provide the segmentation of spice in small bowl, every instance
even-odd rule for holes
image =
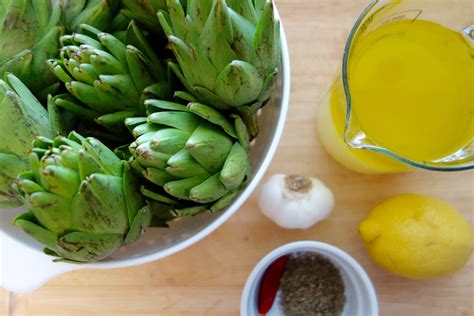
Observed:
[[[285,315],[341,315],[345,302],[345,288],[344,283],[338,268],[333,265],[330,260],[314,252],[304,252],[291,255],[280,283],[281,297],[280,303]]]
[[[345,291],[344,282],[338,269],[326,258],[314,252],[301,252],[281,257],[269,266],[264,275],[260,284],[259,292],[258,309],[260,314],[265,314],[270,310],[279,291],[279,299],[280,309],[286,316],[299,315],[341,315],[344,307],[345,299]]]
[[[284,245],[274,250],[261,259],[249,276],[242,294],[241,307],[241,316],[256,315],[276,316],[309,315],[333,315],[350,316],[355,315],[378,316],[378,306],[376,294],[368,276],[359,264],[350,256],[340,249],[324,243],[312,241],[300,241]]]

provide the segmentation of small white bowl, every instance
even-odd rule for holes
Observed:
[[[306,251],[318,253],[328,259],[339,269],[344,282],[346,301],[342,315],[345,316],[376,316],[379,314],[378,309],[378,303],[375,291],[371,282],[368,276],[361,266],[349,255],[340,249],[325,243],[310,241],[300,241],[287,244],[280,247],[267,254],[255,267],[249,277],[244,288],[241,300],[240,316],[250,316],[259,315],[257,302],[258,298],[258,292],[261,280],[268,267],[277,259],[285,255],[297,252],[306,252]],[[278,306],[278,296],[267,316],[283,315]]]

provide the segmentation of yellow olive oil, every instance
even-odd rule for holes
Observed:
[[[474,48],[463,35],[438,24],[422,20],[402,20],[381,26],[364,37],[359,37],[353,45],[348,65],[348,81],[352,104],[351,114],[358,123],[361,130],[376,144],[407,158],[418,162],[433,161],[451,155],[471,141],[473,136],[474,90]],[[350,167],[353,163],[369,170],[373,166],[376,171],[399,171],[401,165],[389,163],[378,154],[361,150],[328,148],[330,153],[339,151],[340,156],[335,158]],[[335,133],[321,132],[323,138],[331,134],[333,138],[323,140],[324,145],[328,147],[341,145],[346,117],[342,87],[336,83],[333,88],[326,105],[330,107],[327,113],[337,132],[338,141],[334,139]],[[347,157],[343,159],[341,151],[345,151]],[[362,169],[355,166],[351,169]]]

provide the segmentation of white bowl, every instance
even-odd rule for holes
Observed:
[[[170,228],[150,228],[138,242],[123,248],[106,261],[94,264],[78,265],[51,263],[51,258],[42,254],[42,246],[12,224],[14,218],[26,210],[22,209],[0,209],[0,286],[15,292],[21,292],[30,291],[40,286],[51,278],[61,273],[81,268],[108,269],[135,266],[163,258],[186,248],[206,237],[220,226],[236,212],[244,203],[254,190],[262,178],[271,162],[278,146],[284,127],[289,104],[290,88],[290,63],[287,42],[283,28],[281,33],[282,47],[282,65],[276,88],[272,98],[259,115],[260,133],[251,150],[253,172],[250,183],[237,198],[230,207],[218,214],[202,214],[195,217],[179,219],[170,223]],[[275,15],[279,18],[278,11]]]
[[[376,294],[372,284],[368,276],[361,266],[349,255],[340,249],[325,243],[312,241],[300,241],[284,245],[272,251],[268,254],[255,266],[248,279],[242,294],[240,312],[240,316],[250,316],[259,315],[258,310],[258,292],[261,280],[268,267],[277,259],[285,255],[298,252],[314,252],[319,254],[330,260],[340,271],[345,287],[346,301],[342,315],[345,316],[378,316],[378,304]],[[272,316],[283,315],[278,305],[277,298],[267,316]]]

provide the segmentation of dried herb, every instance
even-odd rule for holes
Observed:
[[[298,316],[302,315],[309,316],[341,315],[345,302],[345,289],[343,281],[339,271],[329,260],[318,254],[310,252],[305,252],[292,255],[287,263],[286,268],[280,283],[281,297],[281,305],[286,316]]]

